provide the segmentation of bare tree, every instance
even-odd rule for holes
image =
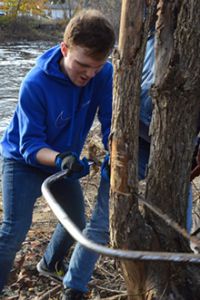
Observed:
[[[199,100],[200,94],[199,75],[200,77],[200,60],[199,47],[200,29],[198,25],[200,16],[200,11],[198,1],[159,1],[159,17],[157,25],[156,66],[156,74],[155,85],[153,91],[154,113],[151,128],[152,138],[149,168],[147,179],[147,184],[146,197],[149,202],[157,206],[184,227],[186,226],[186,216],[188,197],[189,180],[193,149],[193,141],[195,137],[200,109],[200,104]],[[159,264],[160,278],[156,280],[159,284],[156,289],[159,295],[165,290],[165,299],[169,299],[169,295],[173,294],[174,299],[198,299],[200,292],[200,273],[195,271],[195,267],[191,265],[163,264]],[[157,240],[157,248],[161,251],[172,251],[185,252],[189,251],[188,245],[182,237],[169,227],[153,215],[147,212],[147,221],[153,227]]]
[[[68,8],[69,14],[69,18],[71,18],[73,14],[72,3],[72,1],[71,0],[67,0]]]
[[[160,208],[162,212],[166,213],[184,227],[186,223],[186,214],[190,172],[194,138],[200,109],[200,87],[199,83],[200,71],[200,53],[199,49],[200,31],[199,25],[200,8],[197,0],[170,1],[160,0],[158,4],[158,10],[156,56],[156,78],[154,88],[152,93],[154,106],[153,120],[151,126],[152,141],[147,180],[146,200],[153,205]],[[110,215],[113,246],[125,249],[139,249],[157,251],[189,252],[188,242],[179,234],[173,230],[146,209],[144,215],[140,213],[137,196],[138,192],[137,169],[140,80],[146,39],[152,8],[156,1],[150,1],[146,23],[143,22],[145,1],[137,0],[123,0],[122,7],[119,48],[115,55],[114,104],[111,140],[111,210]],[[153,300],[198,299],[200,294],[200,275],[199,268],[194,265],[188,264],[144,262],[129,262],[123,261],[121,265],[128,290],[129,300]]]
[[[141,245],[141,241],[145,240],[144,247],[150,248],[151,238],[151,228],[147,226],[139,211],[137,198],[138,190],[137,168],[139,115],[140,81],[148,30],[150,19],[150,12],[144,28],[144,15],[145,1],[122,1],[122,6],[120,30],[119,45],[114,57],[115,74],[114,79],[114,101],[113,116],[111,138],[111,165],[112,169],[111,176],[111,207],[110,211],[111,231],[111,239],[114,246],[124,249],[138,249]],[[140,262],[129,262],[123,261],[121,265],[123,271],[129,294],[140,294],[143,289],[145,282],[140,278],[144,270],[145,264]]]

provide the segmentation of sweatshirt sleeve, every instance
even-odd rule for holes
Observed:
[[[111,125],[112,111],[112,92],[113,72],[113,68],[111,64],[109,63],[107,67],[107,71],[105,72],[103,80],[100,82],[104,83],[100,93],[101,97],[99,107],[98,114],[98,118],[101,124],[102,140],[103,143],[106,150],[108,150],[108,139],[110,132]]]
[[[42,148],[51,148],[46,142],[46,133],[45,118],[46,114],[45,107],[45,99],[41,88],[37,84],[30,81],[25,80],[20,89],[19,98],[19,102],[17,110],[18,117],[19,123],[19,139],[20,137],[19,146],[20,152],[23,157],[27,163],[35,166],[40,165],[36,159],[36,153]]]

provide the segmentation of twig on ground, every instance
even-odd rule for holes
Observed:
[[[57,285],[50,290],[44,293],[40,296],[35,298],[34,300],[49,300],[49,298],[55,295],[55,293],[56,295],[58,291],[61,290],[61,285],[59,284]]]
[[[122,295],[126,294],[126,291],[121,291],[109,288],[104,287],[99,285],[96,285],[96,288],[99,288],[101,290],[105,290],[105,291],[114,293],[118,294],[122,294]]]
[[[100,268],[100,271],[104,273],[106,275],[108,275],[112,277],[115,277],[116,274],[109,272],[106,268],[99,264],[98,267],[99,270]]]
[[[126,294],[122,294],[114,295],[110,297],[102,298],[99,300],[120,300],[128,298],[127,297],[127,292]],[[93,300],[98,300],[98,298],[96,298]]]

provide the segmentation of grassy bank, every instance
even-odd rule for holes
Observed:
[[[27,17],[19,17],[15,19],[8,16],[0,16],[0,43],[12,42],[25,41],[23,40],[30,41],[42,40],[46,41],[61,42],[63,32],[67,22],[61,21],[57,21],[45,19],[43,18],[39,19]]]

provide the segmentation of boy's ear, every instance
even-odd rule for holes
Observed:
[[[61,47],[61,51],[63,56],[67,56],[68,50],[68,49],[67,45],[63,42],[61,42],[60,47]]]

